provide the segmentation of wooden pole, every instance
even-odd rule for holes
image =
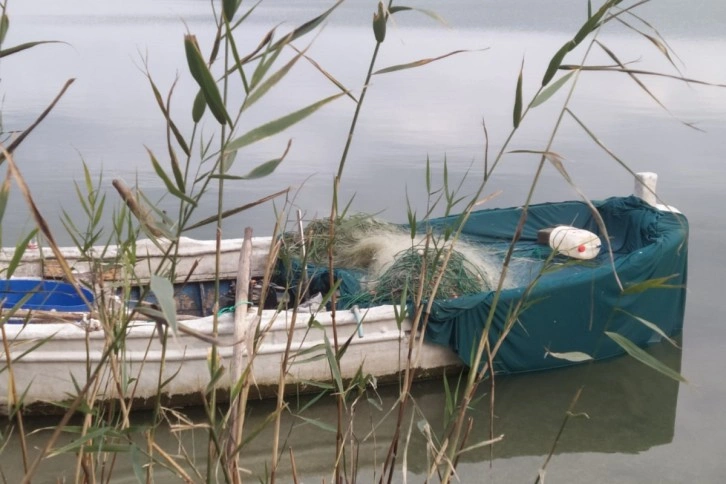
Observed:
[[[249,391],[249,377],[252,370],[252,349],[251,340],[254,336],[252,326],[248,321],[248,303],[251,274],[252,240],[252,228],[246,227],[244,233],[244,239],[240,254],[236,286],[236,295],[234,317],[234,340],[233,355],[231,365],[231,389],[240,388],[239,394],[234,399],[230,407],[231,417],[230,428],[232,432],[228,448],[229,465],[234,482],[238,482],[239,478],[238,465],[238,453],[234,454],[242,439],[246,403]],[[248,368],[245,367],[245,353],[247,353]]]

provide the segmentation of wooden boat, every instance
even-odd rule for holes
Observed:
[[[596,233],[606,247],[605,235],[592,213],[592,206],[579,201],[532,205],[514,252],[532,274],[516,286],[502,290],[496,305],[493,290],[433,303],[423,337],[414,332],[409,319],[400,319],[400,308],[390,304],[310,313],[251,308],[178,320],[180,332],[160,337],[158,320],[135,318],[122,328],[94,318],[94,312],[62,312],[35,311],[26,316],[27,324],[2,325],[3,345],[0,378],[0,412],[8,412],[21,398],[24,408],[36,411],[59,411],[58,404],[69,401],[90,381],[86,397],[94,401],[122,398],[134,402],[134,408],[151,404],[160,396],[167,405],[198,404],[210,387],[210,359],[215,351],[222,366],[230,368],[235,347],[241,350],[242,365],[252,363],[251,398],[273,395],[277,391],[283,354],[289,349],[291,363],[284,377],[288,393],[326,384],[332,388],[359,375],[370,375],[367,382],[399,378],[408,361],[410,349],[418,377],[426,377],[469,362],[489,318],[492,322],[488,338],[493,348],[503,334],[494,363],[495,372],[506,373],[546,369],[572,364],[576,358],[560,358],[557,354],[579,352],[597,359],[623,354],[623,348],[604,333],[619,334],[640,347],[681,330],[683,321],[687,258],[687,221],[672,207],[657,206],[652,190],[640,188],[640,197],[621,197],[593,203],[606,227],[612,251],[605,250],[595,259],[576,263],[551,254],[536,242],[538,230],[564,222]],[[215,301],[208,284],[215,273],[216,242],[181,239],[178,244],[175,282],[195,291],[178,294],[177,312],[209,311]],[[507,246],[515,233],[522,208],[484,210],[472,213],[463,229],[464,235],[488,245]],[[91,259],[70,247],[62,253],[77,274],[94,274],[94,285],[107,291],[129,276],[118,266],[98,266],[125,258],[120,249],[111,248]],[[133,286],[150,284],[152,273],[164,264],[165,244],[141,240],[134,247]],[[42,279],[58,275],[58,265],[51,250],[28,250],[13,276]],[[238,277],[242,239],[221,241],[218,268],[222,294]],[[251,243],[251,273],[262,276],[273,241],[270,237],[256,237]],[[330,349],[336,341],[347,350],[331,370]],[[233,372],[228,371],[212,385],[223,390],[230,388]],[[10,249],[0,252],[0,268],[7,268],[14,253]],[[443,228],[456,220],[452,217],[430,222],[433,228]],[[658,289],[644,290],[649,281],[668,281]],[[659,326],[659,333],[643,321]],[[97,376],[93,372],[103,363]]]

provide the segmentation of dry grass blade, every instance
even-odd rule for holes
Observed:
[[[51,111],[70,86],[76,79],[69,79],[64,85],[61,90],[56,96],[49,106],[43,111],[39,117],[14,140],[6,148],[7,152],[12,153],[24,140],[45,118]],[[5,160],[5,155],[0,153],[0,163]]]
[[[266,34],[261,40],[253,51],[245,57],[238,60],[236,62],[231,68],[226,71],[226,75],[230,75],[237,70],[241,71],[243,65],[258,57],[259,52],[267,45],[272,41],[276,28],[276,27],[266,33]]]
[[[660,39],[650,35],[634,27],[618,17],[616,20],[623,25],[629,29],[639,34],[644,37],[650,42],[662,53],[677,72],[682,75],[682,73],[678,67],[673,60],[670,54],[671,51],[667,44]]]
[[[13,368],[10,346],[5,329],[5,324],[0,324],[0,334],[2,338],[3,349],[5,354],[6,365],[5,370],[7,370],[8,402],[8,406],[11,414],[14,410],[15,405],[22,405],[22,398],[18,398]],[[26,436],[24,426],[22,413],[19,406],[15,414],[19,431],[18,431],[20,443],[23,466],[24,471],[27,472],[29,464],[28,458]]]
[[[317,27],[339,6],[343,3],[343,0],[339,0],[327,10],[320,15],[306,22],[295,29],[292,32],[282,39],[274,44],[270,49],[273,50],[280,48],[285,45],[308,33]]]
[[[65,278],[72,284],[85,304],[90,307],[90,303],[86,298],[77,281],[69,265],[55,240],[49,226],[39,210],[23,177],[17,167],[10,153],[5,148],[0,146],[0,150],[7,161],[9,165],[9,171],[11,175],[15,180],[31,212],[33,218],[38,228],[43,235],[54,254]]]
[[[422,66],[460,53],[479,52],[488,50],[490,48],[484,48],[480,49],[464,49],[453,51],[437,57],[421,59],[413,62],[390,66],[373,72],[373,75],[388,73],[408,69]]]
[[[449,24],[444,18],[434,11],[428,9],[412,7],[402,6],[393,6],[388,9],[390,14],[394,14],[398,12],[411,11],[418,12],[423,14],[429,17],[440,24],[445,27],[450,28]]]
[[[155,452],[159,454],[167,463],[178,475],[183,481],[187,483],[197,482],[176,462],[177,461],[155,442],[152,442],[151,444]]]
[[[659,100],[635,74],[628,73],[628,76],[652,99],[672,117],[686,126],[699,131],[704,131],[692,124],[679,119]],[[608,56],[622,69],[627,69],[625,65],[620,60],[613,51],[597,40],[595,41]]]
[[[559,67],[560,70],[576,70],[602,72],[617,72],[629,74],[636,74],[662,77],[705,86],[726,88],[726,84],[714,83],[686,77],[654,71],[649,71],[645,70],[625,68],[612,66],[592,65],[572,65],[566,64]]]
[[[501,442],[504,438],[504,434],[500,434],[498,437],[480,442],[464,448],[458,451],[457,454],[463,454],[483,447],[490,446],[496,443]]]
[[[569,420],[574,414],[574,409],[581,396],[584,387],[580,387],[575,394],[566,413],[562,423],[550,449],[550,451],[544,463],[538,472],[538,476],[534,484],[544,484],[544,478],[548,464],[553,456],[556,448],[562,435]]]
[[[356,103],[358,103],[358,101],[348,89],[339,81],[321,66],[314,60],[310,57],[306,55],[294,46],[295,45],[290,44],[289,46],[298,53],[302,54],[305,59],[322,74],[344,93]]]
[[[184,230],[187,231],[207,225],[212,223],[216,223],[219,219],[224,219],[228,217],[244,211],[286,194],[290,192],[290,187],[262,198],[258,200],[241,206],[234,209],[224,211],[220,216],[214,215],[200,221],[194,224],[184,227]]]
[[[684,63],[677,53],[670,45],[667,41],[653,25],[640,16],[632,12],[632,10],[641,3],[647,2],[649,0],[645,0],[645,2],[640,2],[625,9],[620,10],[616,17],[619,21],[624,13],[636,19],[653,32],[654,36],[662,45],[666,47],[669,53],[674,57],[683,65]],[[674,68],[680,73],[680,69],[674,64]]]
[[[610,156],[614,160],[619,164],[630,174],[637,179],[637,174],[620,158],[601,141],[568,107],[564,110],[575,120],[594,142]],[[663,202],[655,192],[655,195],[660,202]]]
[[[133,193],[123,181],[119,179],[113,179],[112,184],[128,207],[134,215],[148,232],[155,237],[160,237],[164,236],[164,232],[159,228],[150,213],[150,211],[142,207]]]

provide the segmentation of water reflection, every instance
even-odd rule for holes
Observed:
[[[628,357],[619,357],[612,360],[547,372],[498,378],[495,389],[494,435],[504,434],[505,438],[493,447],[491,476],[508,475],[514,457],[529,456],[528,469],[520,469],[525,475],[534,476],[550,450],[570,403],[578,388],[585,388],[575,408],[576,417],[571,418],[555,450],[555,455],[597,453],[637,454],[673,440],[679,385]],[[335,452],[335,434],[322,428],[335,428],[336,407],[332,398],[325,398],[298,414],[296,410],[308,403],[310,397],[289,400],[290,413],[284,413],[281,444],[282,455],[278,475],[284,483],[291,478],[290,449],[294,454],[297,473],[308,481],[330,478]],[[394,418],[385,414],[396,402],[396,387],[384,386],[375,394],[369,392],[370,404],[364,400],[354,407],[353,431],[356,436],[346,443],[355,442],[360,482],[370,482],[379,469],[394,431]],[[424,417],[435,434],[440,435],[445,425],[444,412],[446,399],[441,381],[430,381],[415,385],[412,393],[417,411],[412,419],[410,413],[404,420],[404,440],[411,424],[410,443],[406,451],[406,463],[410,477],[420,478],[426,474],[431,458],[427,453],[427,441],[420,430]],[[197,429],[172,432],[165,424],[155,431],[155,442],[192,475],[194,466],[184,462],[183,454],[204,474],[207,451],[207,433],[203,428],[204,416],[200,409],[181,410]],[[271,460],[272,427],[265,419],[274,409],[271,401],[252,401],[246,424],[247,436],[262,429],[244,449],[241,464],[255,476],[264,477]],[[470,412],[475,419],[468,445],[489,439],[489,387],[485,382]],[[41,483],[59,476],[71,478],[74,466],[74,455],[59,455],[45,462],[39,475]],[[489,466],[490,450],[486,447],[462,455],[460,472],[464,483],[476,478],[481,465]],[[28,445],[32,450],[41,447],[54,428],[56,420],[39,418],[25,422],[32,432]],[[680,371],[681,351],[667,344],[651,346],[649,352],[672,368]],[[135,478],[130,454],[121,452],[116,458],[113,482],[132,482]],[[3,463],[20,462],[19,443],[15,439],[3,451]],[[20,465],[1,468],[9,482],[17,482],[23,473]],[[134,416],[133,426],[140,430],[150,425],[149,414],[142,413]],[[176,477],[156,465],[156,482],[176,482]],[[137,432],[134,440],[143,447],[143,432]],[[72,434],[62,440],[61,444],[71,442]],[[404,458],[401,453],[398,463],[399,473]],[[456,375],[449,375],[450,384],[455,384]],[[182,423],[171,416],[172,423]],[[345,457],[350,466],[350,453]]]

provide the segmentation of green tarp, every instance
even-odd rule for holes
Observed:
[[[547,352],[584,352],[598,359],[622,354],[624,350],[605,335],[604,331],[619,333],[641,347],[655,340],[655,333],[635,317],[654,323],[670,336],[681,331],[685,306],[687,262],[687,222],[684,216],[654,209],[634,196],[594,202],[606,226],[618,276],[625,288],[644,281],[667,277],[670,288],[657,288],[634,294],[624,294],[618,286],[605,239],[589,207],[581,202],[564,202],[533,205],[529,208],[527,220],[515,249],[512,269],[522,286],[501,291],[488,337],[493,348],[518,304],[524,308],[517,316],[510,332],[503,341],[494,361],[495,372],[504,373],[538,370],[568,365],[569,361],[547,356]],[[426,323],[425,338],[431,342],[450,346],[467,365],[477,347],[495,299],[494,291],[435,301]],[[463,229],[463,239],[503,255],[512,239],[522,214],[522,208],[482,210],[471,214]],[[561,256],[549,258],[549,248],[537,244],[537,230],[557,225],[571,225],[597,233],[603,243],[600,255],[592,261],[574,261]],[[366,304],[359,285],[360,272],[335,269],[335,276],[339,283],[339,308]],[[308,266],[308,274],[313,290],[325,293],[329,290],[329,274],[326,268]],[[458,215],[429,221],[427,225],[440,232],[459,223]],[[300,270],[298,266],[295,271],[299,279]],[[545,273],[536,278],[543,267]]]
[[[617,332],[641,347],[654,340],[654,331],[634,318],[634,315],[658,325],[667,334],[672,335],[681,332],[685,307],[687,267],[687,222],[684,216],[656,210],[635,197],[609,199],[595,204],[606,225],[615,259],[615,268],[624,288],[648,280],[667,277],[670,288],[650,289],[640,293],[624,295],[617,283],[603,236],[587,204],[577,202],[542,204],[530,207],[521,240],[524,252],[539,250],[535,244],[538,230],[560,224],[572,225],[592,231],[601,237],[603,244],[601,253],[595,260],[575,263],[556,258],[560,266],[547,271],[533,287],[527,298],[527,308],[517,317],[516,322],[499,349],[494,364],[495,372],[506,373],[545,369],[568,365],[569,361],[546,356],[546,352],[584,352],[598,359],[620,354],[624,351],[603,332]],[[434,302],[426,329],[426,340],[451,347],[466,363],[476,348],[492,306],[494,293],[490,292],[450,300]],[[474,212],[464,227],[464,234],[486,244],[512,238],[521,214],[521,208]],[[503,290],[495,311],[489,340],[494,345],[505,326],[510,312],[522,298],[525,288]],[[452,218],[433,222],[440,227],[452,222]]]

